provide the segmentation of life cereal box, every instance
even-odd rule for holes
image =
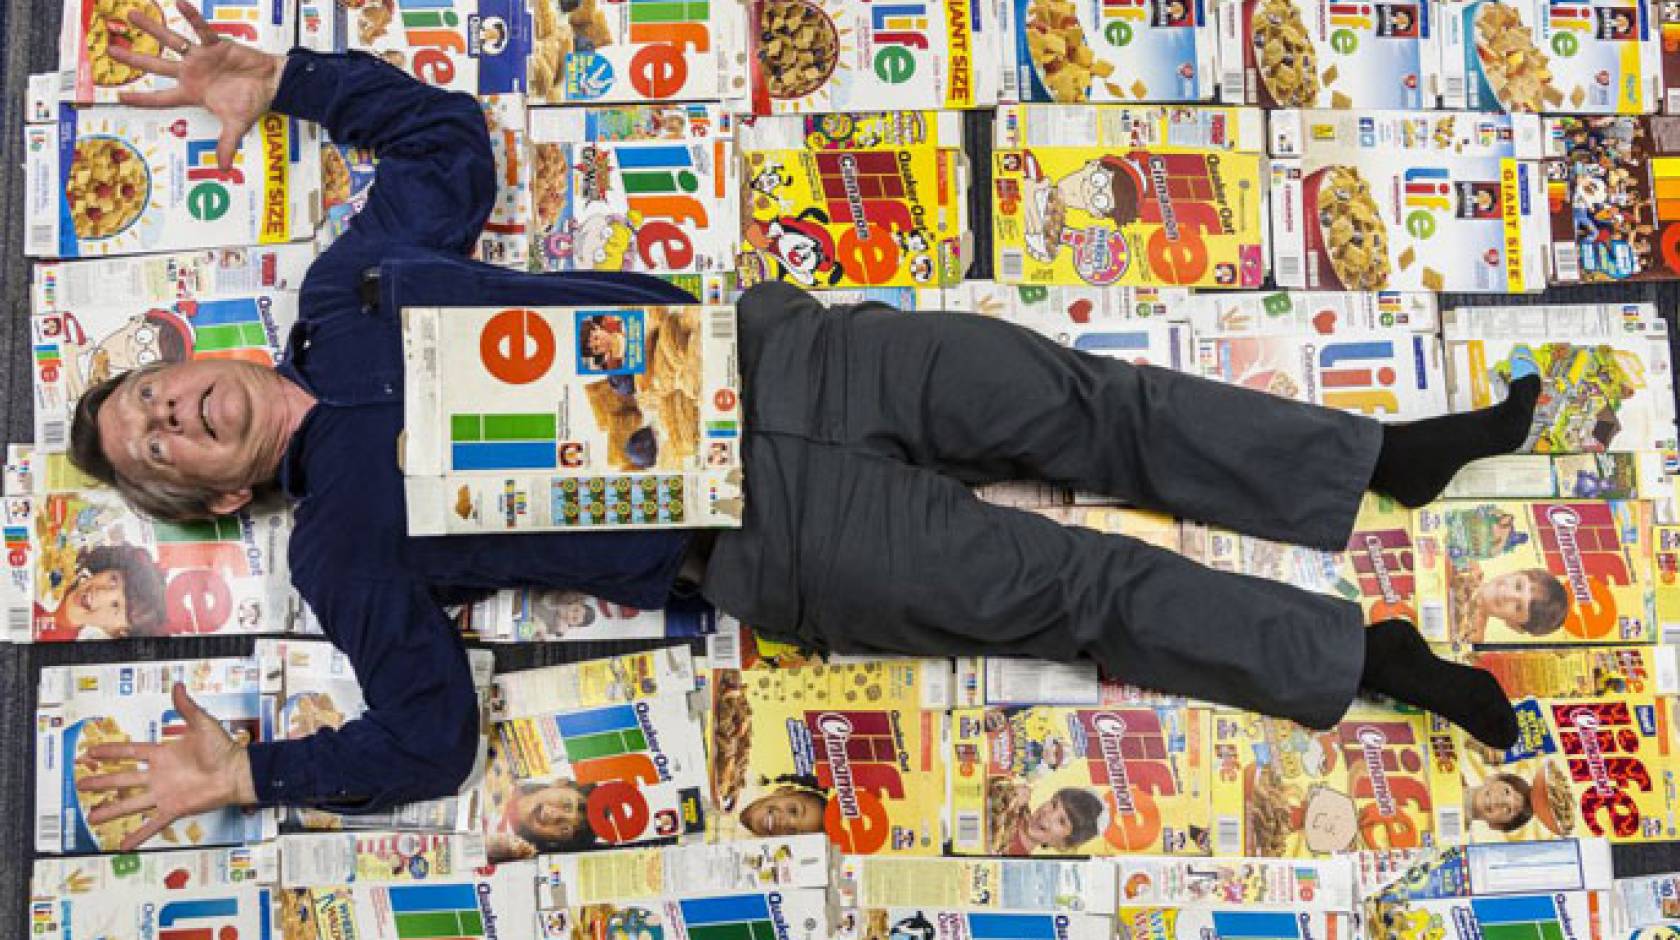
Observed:
[[[593,308],[408,308],[403,311],[406,385],[403,454],[410,535],[740,525],[742,506],[740,459],[741,412],[735,356],[735,313],[733,307],[648,307]]]
[[[1442,415],[1447,409],[1447,386],[1440,341],[1430,333],[1346,332],[1330,336],[1273,334],[1198,334],[1195,342],[1197,368],[1203,377],[1291,399],[1390,421],[1406,421]]]
[[[162,305],[184,300],[202,300],[299,290],[316,255],[308,242],[267,246],[222,248],[162,254],[37,263],[32,272],[31,310],[35,315],[62,310],[130,304]]]
[[[746,185],[741,188],[740,235],[736,265],[743,288],[774,278],[808,289],[892,286],[929,287],[960,283],[965,264],[963,217],[966,213],[961,150],[925,144],[845,150],[763,149],[743,153]]]
[[[841,922],[833,935],[836,940],[898,940],[905,937],[926,938],[930,940],[969,940],[973,938],[1054,938],[1058,940],[1106,940],[1113,936],[1114,923],[1106,913],[997,912],[918,904],[902,906],[842,909]]]
[[[272,883],[251,882],[217,888],[175,891],[150,878],[134,878],[120,889],[67,895],[34,896],[29,899],[29,920],[27,936],[35,940],[81,940],[92,936],[105,940],[151,940],[176,937],[267,938],[271,936],[271,908],[275,892]],[[115,858],[132,862],[145,857],[130,853]]]
[[[935,110],[983,107],[996,103],[1001,70],[996,67],[1003,46],[994,7],[965,0],[916,0],[892,4],[858,3],[847,0],[750,0],[748,39],[752,112],[759,114],[876,111],[895,108]]]
[[[1661,76],[1660,43],[1654,5],[1646,0],[1589,0],[1583,3],[1564,3],[1547,0],[1442,0],[1437,4],[1443,73],[1442,106],[1451,109],[1544,113],[1609,114],[1649,113],[1658,109]]]
[[[954,851],[958,854],[1027,855],[1208,854],[1211,846],[1211,787],[1208,711],[1202,708],[1142,705],[1087,708],[1044,706],[960,709],[953,714],[952,790],[950,800]]]
[[[1502,842],[1595,836],[1619,843],[1673,839],[1678,828],[1671,797],[1675,786],[1667,708],[1649,695],[1620,694],[1586,699],[1524,699],[1516,703],[1521,735],[1514,747],[1501,753],[1467,740],[1463,750],[1463,799],[1471,842]]]
[[[485,865],[483,837],[477,832],[382,831],[292,833],[279,836],[277,842],[281,856],[281,885],[288,888],[377,883],[433,881],[461,878]]]
[[[1648,116],[1598,116],[1546,118],[1546,170],[1548,199],[1551,213],[1553,281],[1560,284],[1680,279],[1680,159],[1680,117]]]
[[[1539,375],[1543,388],[1524,451],[1542,454],[1595,453],[1610,451],[1671,451],[1677,446],[1671,357],[1666,324],[1649,304],[1497,306],[1448,311],[1443,326],[1449,365],[1450,400],[1454,411],[1481,408],[1504,400],[1512,383],[1529,375]]]
[[[1159,940],[1196,940],[1213,937],[1265,937],[1269,940],[1341,940],[1362,936],[1352,911],[1300,910],[1276,911],[1227,909],[1212,909],[1201,907],[1137,907],[1124,905],[1118,910],[1116,919],[1120,937],[1155,937]]]
[[[1442,501],[1414,511],[1413,534],[1419,556],[1421,627],[1427,638],[1461,647],[1473,644],[1513,644],[1650,643],[1656,638],[1651,609],[1650,504],[1635,501]]]
[[[1109,914],[1116,905],[1115,866],[1107,859],[994,858],[931,858],[847,855],[840,859],[836,893],[842,908],[875,908],[920,905],[991,911],[1054,912]]]
[[[0,570],[0,607],[4,612],[4,635],[0,642],[31,643],[32,635],[34,592],[34,555],[30,541],[36,499],[32,495],[16,496],[0,496],[0,534],[4,541],[4,563]]]
[[[532,108],[529,129],[533,264],[541,270],[623,270],[656,273],[712,273],[732,270],[734,247],[739,236],[738,165],[733,137],[734,117],[715,105],[669,105],[578,109]]]
[[[36,797],[35,850],[53,855],[116,851],[123,839],[143,826],[141,815],[130,815],[91,826],[85,818],[100,806],[133,796],[131,789],[81,793],[76,783],[87,776],[136,770],[134,760],[93,760],[87,750],[105,743],[158,743],[186,732],[185,721],[172,705],[173,684],[183,682],[194,701],[243,742],[270,741],[272,721],[261,692],[259,671],[254,660],[229,658],[57,667],[42,670],[36,729]],[[256,842],[273,835],[275,824],[272,810],[229,807],[176,820],[144,844],[143,848],[198,847]]]
[[[692,651],[685,644],[644,651],[499,674],[491,682],[491,716],[497,720],[540,715],[555,711],[637,701],[641,699],[693,693],[699,685]]]
[[[1420,292],[1277,291],[1273,292],[1210,292],[1193,295],[1184,306],[1183,318],[1188,320],[1197,334],[1273,334],[1332,337],[1344,333],[1395,331],[1429,334],[1439,330],[1438,308],[1434,295]]]
[[[1503,115],[1414,111],[1363,112],[1321,111],[1273,111],[1271,180],[1272,264],[1279,286],[1312,289],[1497,292],[1520,292],[1544,289],[1549,235],[1536,119]]]
[[[669,896],[538,910],[538,923],[542,940],[591,940],[622,935],[625,930],[635,930],[638,937],[654,937],[663,940],[707,940],[720,937],[771,938],[778,940],[830,940],[837,935],[830,919],[827,895],[822,889],[798,888],[707,896]]]
[[[765,115],[742,115],[737,122],[738,140],[743,150],[868,150],[883,147],[907,147],[931,145],[943,148],[961,148],[963,144],[963,115],[957,111],[895,110],[834,113]]]
[[[1198,0],[1011,0],[999,4],[1008,49],[1002,95],[1004,101],[1078,103],[1093,102],[1195,101],[1212,99],[1215,86],[1216,37],[1213,4]]]
[[[802,669],[783,669],[764,664],[744,669],[713,669],[709,679],[708,732],[712,807],[707,838],[716,841],[799,833],[824,833],[839,851],[861,855],[886,854],[939,855],[944,847],[945,733],[949,692],[949,664],[942,660],[895,659],[809,665]]]
[[[324,729],[336,730],[368,709],[348,657],[328,643],[315,640],[258,640],[255,653],[263,672],[264,692],[274,700],[275,740],[301,740]],[[285,830],[400,829],[464,830],[472,828],[469,799],[445,797],[397,807],[385,812],[349,815],[302,807],[285,807],[280,810],[280,827]],[[488,650],[475,649],[468,652],[475,686],[482,697],[489,685],[494,660]]]
[[[1349,850],[1403,848],[1460,843],[1463,833],[1463,817],[1456,785],[1458,771],[1451,727],[1429,716],[1360,703],[1333,729],[1316,733],[1286,720],[1230,711],[1218,711],[1213,718],[1214,803],[1218,832],[1215,854],[1318,858]]]
[[[748,12],[744,0],[699,0],[674,4],[655,0],[530,0],[528,22],[528,91],[533,104],[593,104],[746,99],[747,93]]]
[[[459,872],[446,879],[392,883],[370,882],[279,889],[273,914],[274,936],[289,938],[355,938],[359,940],[407,940],[424,937],[447,937],[451,940],[484,940],[531,936],[537,919],[532,883],[535,876],[535,862],[521,862],[488,866],[472,872]]]
[[[1147,905],[1175,905],[1215,908],[1353,911],[1357,903],[1353,861],[1345,856],[1318,858],[1274,859],[1254,857],[1198,859],[1125,856],[1109,862],[1117,872],[1121,904],[1129,907]]]
[[[321,144],[323,230],[317,237],[317,245],[322,248],[342,236],[347,229],[351,218],[365,206],[370,195],[376,172],[376,159],[373,148],[336,144],[328,140]]]
[[[245,508],[234,514],[200,522],[164,523],[140,516],[112,489],[49,492],[36,498],[31,546],[35,557],[33,635],[38,643],[154,636],[285,632],[293,625],[296,603],[286,566],[286,545],[290,530],[289,515],[281,508]]]
[[[1136,321],[1114,320],[1088,324],[1070,323],[1061,318],[1046,319],[1026,318],[1016,322],[1056,341],[1063,346],[1083,352],[1126,361],[1135,365],[1151,365],[1176,371],[1187,372],[1192,370],[1191,333],[1186,325],[1163,320]]]
[[[182,36],[195,36],[194,30],[174,4],[163,0],[65,0],[60,38],[60,66],[67,100],[80,104],[116,102],[120,93],[173,89],[177,82],[172,78],[144,71],[114,60],[107,51],[114,46],[144,55],[164,56],[159,40],[128,22],[130,13],[152,17]],[[274,54],[284,54],[295,43],[297,4],[270,0],[220,0],[199,5],[202,16],[219,36]]]
[[[777,890],[822,889],[830,884],[833,861],[828,839],[822,834],[804,834],[710,845],[700,844],[620,849],[595,852],[542,855],[538,861],[538,905],[545,910],[609,902],[666,897],[693,897]]]
[[[532,188],[530,154],[527,142],[527,111],[523,96],[515,94],[480,95],[479,101],[484,111],[495,161],[497,192],[490,214],[480,235],[475,257],[489,263],[520,270],[529,268],[532,219]]]
[[[1266,267],[1259,111],[1249,109],[1023,105],[999,109],[991,195],[998,281],[1015,284],[1057,285],[1258,288]]]
[[[1671,696],[1680,693],[1680,667],[1676,661],[1675,648],[1667,646],[1620,646],[1612,647],[1481,650],[1471,654],[1470,663],[1493,674],[1509,697],[1580,698],[1605,697],[1626,694]]]
[[[1013,285],[981,280],[965,280],[959,284],[948,288],[919,290],[918,309],[943,310],[973,313],[1017,321],[1036,320],[1043,322],[1061,319],[1075,325],[1115,318],[1184,320],[1193,301],[1190,290],[1180,288]]]
[[[1371,3],[1343,3],[1330,0],[1240,0],[1217,5],[1221,60],[1221,101],[1267,108],[1402,109],[1432,108],[1436,105],[1439,56],[1430,0]]]
[[[716,630],[716,612],[703,603],[683,604],[673,597],[667,609],[641,610],[569,590],[524,588],[502,590],[468,607],[463,627],[485,642],[532,642],[555,641],[580,642],[616,639],[650,639],[699,637]]]
[[[201,109],[151,109],[104,107],[79,110],[61,107],[56,124],[26,126],[26,254],[32,257],[68,258],[240,245],[269,245],[311,237],[320,198],[318,128],[279,114],[266,113],[243,139],[230,169],[221,169],[215,152],[220,126],[216,118]]]
[[[69,425],[82,394],[91,387],[145,365],[200,360],[236,360],[271,366],[276,362],[298,313],[298,294],[287,291],[205,299],[187,299],[154,303],[119,303],[56,309],[32,317],[36,439],[44,452],[61,451],[67,447]]]
[[[30,885],[30,897],[38,899],[50,898],[59,903],[108,894],[129,894],[146,889],[165,896],[190,897],[206,892],[227,891],[277,884],[280,868],[279,850],[273,842],[258,845],[107,855],[43,858],[35,860]]]
[[[512,26],[501,17],[480,17],[477,0],[346,0],[348,49],[373,54],[429,85],[472,93],[479,92],[479,58],[486,48],[498,51],[512,39]]]

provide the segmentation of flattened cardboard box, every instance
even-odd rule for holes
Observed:
[[[1649,0],[1584,0],[1575,4],[1548,0],[1437,0],[1443,77],[1442,108],[1534,113],[1637,114],[1658,110],[1662,69],[1656,12]]]
[[[1436,106],[1439,58],[1430,0],[1404,2],[1348,3],[1331,0],[1235,0],[1218,5],[1221,52],[1221,101],[1265,107],[1372,108],[1427,108]]]
[[[744,0],[693,0],[687,3],[658,0],[530,0],[528,17],[520,19],[528,52],[528,92],[533,104],[594,104],[740,100],[748,95],[747,34],[749,13]]]
[[[1004,49],[1004,78],[1000,99],[1005,102],[1087,102],[1195,101],[1212,99],[1216,85],[1217,41],[1214,4],[1205,0],[1006,0],[998,5]]]
[[[115,44],[145,55],[164,56],[157,40],[128,22],[130,12],[150,16],[181,35],[193,37],[195,32],[173,3],[162,0],[63,0],[63,17],[60,35],[60,67],[66,100],[81,104],[116,102],[119,93],[162,90],[176,87],[175,79],[139,70],[110,58],[107,50]],[[294,0],[216,0],[199,4],[202,15],[218,35],[273,54],[284,54],[295,43],[297,6]]]

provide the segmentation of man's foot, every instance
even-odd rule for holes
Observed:
[[[1497,681],[1487,671],[1449,662],[1437,657],[1410,621],[1392,618],[1366,629],[1366,655],[1361,687],[1443,716],[1487,746],[1503,750],[1516,744],[1519,724],[1513,707]]]
[[[1416,508],[1436,499],[1455,475],[1469,461],[1514,452],[1528,437],[1541,387],[1540,377],[1530,374],[1512,383],[1505,401],[1483,409],[1398,424],[1385,425],[1380,453],[1368,488],[1393,497],[1407,507]]]

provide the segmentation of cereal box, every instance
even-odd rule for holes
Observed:
[[[1137,704],[1162,705],[1184,704],[1184,698],[1140,690],[1101,675],[1096,665],[1088,661],[1058,662],[1018,657],[967,657],[958,659],[958,695],[962,707],[1022,705],[1056,705],[1094,707]]]
[[[475,257],[486,262],[519,270],[528,269],[530,262],[532,212],[530,151],[527,142],[527,111],[523,96],[514,94],[480,95],[479,100],[485,114],[495,161],[497,192],[492,208],[478,241]]]
[[[159,40],[128,22],[131,12],[148,16],[183,36],[194,37],[195,31],[173,3],[160,0],[64,0],[60,40],[60,67],[67,99],[78,104],[115,102],[120,93],[173,89],[176,84],[173,78],[146,72],[117,61],[107,52],[114,45],[143,55],[164,56]],[[199,5],[201,13],[218,35],[273,54],[283,54],[295,44],[297,4],[267,0],[219,0]]]
[[[963,115],[957,111],[900,110],[896,111],[860,111],[798,115],[742,115],[737,121],[737,137],[742,150],[868,150],[884,147],[907,147],[931,145],[943,148],[961,148],[963,144]]]
[[[297,605],[286,568],[286,545],[290,529],[290,517],[283,508],[250,508],[202,522],[164,523],[140,516],[112,489],[89,489],[49,493],[36,498],[31,545],[35,558],[33,633],[36,642],[55,642],[185,634],[282,633],[292,626]]]
[[[1212,99],[1215,86],[1216,41],[1213,4],[1195,0],[1011,0],[998,4],[1007,48],[1002,97],[1005,101],[1073,103],[1115,101],[1192,101]]]
[[[1551,937],[1603,937],[1608,913],[1608,898],[1603,892],[1559,891],[1485,897],[1401,899],[1371,903],[1375,919],[1370,929],[1381,930],[1381,936],[1410,940],[1420,940],[1441,934],[1447,924],[1472,925],[1458,935],[1479,938],[1511,936]]]
[[[1611,909],[1612,937],[1634,937],[1645,936],[1637,932],[1646,928],[1665,928],[1669,931],[1680,927],[1680,873],[1614,879],[1614,902]],[[1654,930],[1649,936],[1654,940],[1663,934]]]
[[[1443,74],[1441,106],[1451,109],[1544,113],[1609,114],[1649,113],[1658,109],[1661,76],[1660,43],[1653,5],[1645,0],[1588,0],[1579,4],[1547,0],[1437,0]]]
[[[226,891],[275,884],[279,878],[280,856],[276,843],[262,843],[257,845],[109,855],[43,858],[35,860],[29,889],[31,898],[62,901],[106,894],[131,894],[147,890],[169,896],[184,897],[206,892]]]
[[[1193,295],[1183,307],[1182,318],[1187,318],[1197,334],[1267,334],[1335,336],[1344,333],[1388,331],[1432,334],[1438,331],[1438,312],[1434,294],[1390,291],[1373,292],[1277,291],[1265,293],[1253,292],[1210,292]]]
[[[1419,600],[1424,634],[1432,640],[1455,644],[1515,644],[1650,643],[1656,639],[1651,609],[1650,506],[1642,501],[1442,501],[1414,512],[1413,535],[1419,558]]]
[[[1439,59],[1430,0],[1372,3],[1342,3],[1331,0],[1239,0],[1217,6],[1221,57],[1221,101],[1267,108],[1404,109],[1434,108],[1436,102]]]
[[[624,270],[657,273],[710,273],[731,270],[734,246],[739,235],[739,168],[733,140],[734,117],[715,105],[672,105],[580,109],[532,108],[529,114],[530,178],[533,209],[532,259],[541,270]]]
[[[1646,116],[1551,117],[1546,120],[1546,178],[1552,225],[1552,277],[1557,284],[1680,279],[1680,175],[1680,117]]]
[[[1271,115],[1272,151],[1271,175],[1272,265],[1279,286],[1355,290],[1519,292],[1544,288],[1549,234],[1541,168],[1526,157],[1538,155],[1538,123],[1535,119],[1486,114],[1426,112],[1277,111]]]
[[[33,267],[31,309],[34,314],[127,304],[161,305],[184,300],[201,300],[299,290],[315,255],[309,242],[268,246],[221,248],[191,252],[38,263]]]
[[[953,714],[952,847],[957,854],[1030,855],[1112,855],[1141,852],[1208,855],[1211,841],[1209,718],[1206,708],[1141,705],[1086,708],[1047,706],[959,709]]]
[[[408,308],[403,311],[406,391],[403,454],[410,535],[555,530],[740,526],[742,504],[740,461],[741,411],[735,357],[735,313],[732,307],[580,308]]]
[[[830,940],[836,935],[830,921],[826,892],[820,889],[799,888],[701,897],[670,896],[539,910],[538,919],[541,940],[588,940],[626,935],[624,931],[635,931],[634,936],[676,940],[705,940],[732,937],[784,940]]]
[[[1440,415],[1447,410],[1446,378],[1440,342],[1432,334],[1347,331],[1333,336],[1272,334],[1196,335],[1196,363],[1201,376],[1282,397],[1390,421],[1404,421]]]
[[[312,236],[319,196],[319,152],[306,144],[318,138],[318,129],[274,112],[264,115],[242,141],[230,169],[220,169],[216,153],[220,122],[203,109],[152,109],[101,107],[81,110],[61,108],[57,124],[26,126],[26,254],[33,257],[67,258],[227,246],[283,243]]]
[[[743,287],[776,278],[809,289],[875,286],[933,287],[958,284],[966,267],[962,151],[924,144],[847,150],[764,149],[744,152],[746,185],[741,188],[741,229],[736,267]]]
[[[30,539],[33,523],[35,498],[29,495],[17,496],[0,496],[0,534],[4,540],[5,558],[0,570],[0,609],[5,613],[4,631],[0,641],[26,643],[32,641],[35,561]]]
[[[1054,340],[1063,346],[1083,352],[1123,360],[1134,365],[1151,365],[1176,371],[1191,371],[1191,331],[1184,325],[1163,320],[1137,321],[1110,321],[1088,324],[1069,323],[1064,319],[1035,319],[1018,320],[1022,325]]]
[[[135,879],[121,890],[81,894],[30,897],[27,933],[18,934],[36,940],[83,940],[92,936],[104,940],[172,940],[176,937],[212,937],[228,939],[270,937],[270,913],[275,890],[271,884],[250,883],[205,890],[171,891],[156,881]],[[131,853],[115,858],[132,861],[142,857]]]
[[[370,195],[376,172],[376,157],[372,148],[336,144],[328,140],[321,144],[323,229],[317,236],[316,245],[323,248],[342,235],[348,228],[350,219],[364,207]]]
[[[1619,646],[1615,647],[1481,650],[1471,654],[1470,663],[1493,674],[1509,697],[1581,698],[1606,697],[1625,694],[1670,696],[1680,693],[1680,671],[1674,648],[1666,646]]]
[[[991,195],[998,281],[1011,284],[1257,288],[1266,272],[1259,112],[1248,109],[1024,105],[999,109]]]
[[[492,679],[491,715],[498,720],[545,714],[552,711],[631,702],[645,698],[690,694],[698,684],[692,652],[686,644],[639,652],[499,674]]]
[[[1347,856],[1285,860],[1254,857],[1213,859],[1154,858],[1125,856],[1110,862],[1118,874],[1122,906],[1173,905],[1218,908],[1353,911],[1356,904],[1354,868]]]
[[[498,18],[485,19],[479,15],[476,0],[346,0],[348,49],[376,55],[422,82],[444,88],[475,93],[479,91],[479,57],[487,45],[498,49],[511,39],[511,26]]]
[[[1191,291],[1179,288],[1012,285],[989,281],[966,280],[952,287],[919,291],[918,309],[933,309],[975,313],[1009,320],[1046,322],[1061,319],[1078,325],[1113,318],[1183,320],[1192,301]]]
[[[998,912],[918,905],[850,909],[842,909],[841,922],[833,935],[836,940],[898,940],[911,937],[929,940],[968,940],[982,938],[1054,938],[1058,940],[1107,940],[1114,935],[1112,919],[1105,914]]]
[[[453,832],[373,831],[369,832],[321,832],[281,835],[277,841],[281,856],[281,884],[288,888],[344,885],[355,883],[413,882],[458,879],[485,865],[483,838],[479,833]]]
[[[1607,452],[1547,455],[1541,454],[1513,454],[1475,460],[1459,471],[1441,496],[1446,499],[1534,499],[1557,498],[1602,499],[1659,499],[1670,482],[1663,470],[1662,454],[1655,451],[1619,452]]]
[[[1655,610],[1660,642],[1670,645],[1676,644],[1676,638],[1680,636],[1680,526],[1665,524],[1654,526],[1652,531],[1653,547],[1652,577],[1655,584]]]
[[[985,107],[997,102],[1000,71],[996,67],[1003,44],[994,7],[962,0],[919,0],[890,4],[852,2],[848,0],[751,0],[748,27],[751,109],[757,114],[876,111],[895,108],[935,110]]]
[[[1518,743],[1503,753],[1467,741],[1463,751],[1463,797],[1471,842],[1501,842],[1595,836],[1619,843],[1674,839],[1678,826],[1670,797],[1675,787],[1667,709],[1649,695],[1622,694],[1596,698],[1566,700],[1527,698],[1516,703],[1521,733]]]
[[[568,590],[524,588],[503,590],[469,606],[465,627],[484,642],[531,642],[554,641],[582,642],[611,639],[653,639],[699,637],[713,632],[716,627],[715,611],[701,604],[680,607],[674,597],[670,608],[644,611]]]
[[[1038,858],[991,859],[987,858],[931,858],[843,855],[837,878],[837,894],[841,907],[878,908],[921,905],[991,911],[1030,911],[1107,914],[1116,907],[1115,868],[1109,861]]]
[[[1357,702],[1347,716],[1329,732],[1314,732],[1286,720],[1230,711],[1218,711],[1213,718],[1214,802],[1219,837],[1213,853],[1285,857],[1323,857],[1348,850],[1399,848],[1460,843],[1463,832],[1452,730],[1437,718]]]
[[[708,733],[712,796],[707,839],[717,841],[796,833],[825,833],[839,851],[861,855],[886,854],[939,855],[944,845],[945,731],[949,690],[949,664],[942,660],[893,659],[811,665],[802,669],[780,669],[764,664],[748,669],[713,669],[709,681]]]
[[[350,19],[354,11],[350,4],[342,3],[337,0],[299,0],[297,19],[298,45],[315,52],[326,53],[345,52],[349,47]]]
[[[604,0],[531,0],[525,28],[529,30],[528,91],[533,103],[574,104],[641,103],[745,99],[748,93],[747,36],[749,15],[744,0],[706,0],[674,4],[651,0],[615,3]]]
[[[289,291],[154,303],[119,303],[58,309],[32,317],[36,439],[44,453],[67,448],[69,424],[82,394],[91,387],[144,365],[203,359],[237,360],[268,366],[275,364],[298,313],[298,294]]]
[[[1361,936],[1354,913],[1350,911],[1300,910],[1278,911],[1211,909],[1199,907],[1144,907],[1122,906],[1116,916],[1121,936],[1157,938],[1161,940],[1196,940],[1225,937],[1265,937],[1269,940],[1314,940]]]
[[[538,897],[541,909],[572,907],[625,900],[720,895],[771,890],[822,889],[830,883],[832,860],[829,841],[822,834],[805,834],[708,845],[700,844],[608,850],[599,852],[543,855],[539,859]]]
[[[359,940],[411,940],[423,937],[447,937],[451,940],[488,940],[530,936],[537,917],[532,885],[535,874],[535,862],[519,862],[486,867],[473,872],[460,872],[447,879],[392,883],[362,882],[341,885],[278,889],[274,913],[273,936],[291,938],[355,938]]]
[[[272,697],[276,740],[301,740],[323,729],[335,730],[366,712],[367,706],[348,657],[324,641],[258,640],[255,653],[264,673],[264,693]],[[342,814],[292,805],[280,809],[280,827],[285,830],[402,829],[465,830],[473,828],[472,801],[458,797],[443,797],[376,813]],[[488,650],[468,650],[474,683],[482,699],[488,688],[494,659]],[[475,785],[470,777],[462,791]]]
[[[104,743],[158,743],[185,732],[185,720],[174,710],[171,694],[174,683],[181,682],[198,705],[221,722],[239,741],[269,741],[272,722],[261,693],[259,672],[255,660],[227,658],[59,667],[48,667],[41,672],[36,730],[36,797],[35,850],[53,855],[116,851],[123,839],[143,826],[142,816],[132,815],[93,825],[85,820],[97,807],[136,795],[134,790],[79,791],[76,784],[86,776],[136,770],[133,760],[95,760],[87,756],[88,749]],[[142,848],[187,848],[255,842],[273,835],[275,823],[272,810],[229,807],[176,820],[143,844]]]
[[[1608,841],[1594,837],[1552,841],[1523,841],[1356,853],[1358,885],[1366,912],[1376,923],[1397,926],[1397,919],[1383,916],[1398,906],[1414,900],[1521,895],[1542,892],[1603,891],[1612,886],[1612,850]]]
[[[1672,451],[1676,445],[1672,369],[1666,324],[1649,304],[1494,307],[1449,311],[1443,325],[1449,368],[1450,401],[1454,411],[1481,408],[1505,399],[1512,381],[1538,374],[1544,386],[1524,451],[1545,454],[1617,451]]]

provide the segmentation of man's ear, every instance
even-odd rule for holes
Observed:
[[[226,515],[235,512],[250,503],[253,498],[253,488],[246,486],[233,491],[216,494],[207,501],[207,506],[210,512],[215,515]]]

